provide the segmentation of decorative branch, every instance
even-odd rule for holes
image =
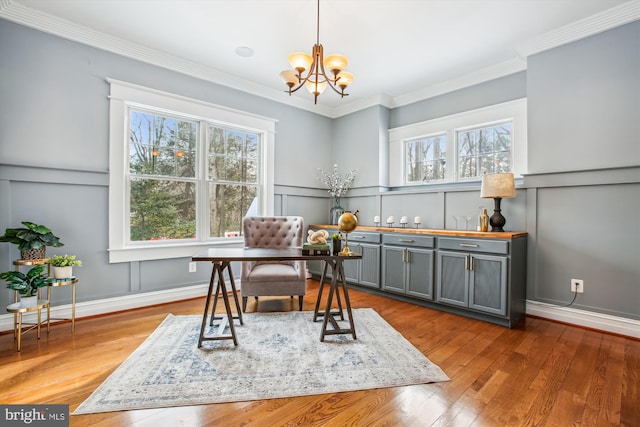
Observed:
[[[317,179],[327,187],[330,195],[335,198],[339,198],[346,194],[346,193],[352,185],[358,171],[357,169],[352,170],[344,176],[339,173],[337,164],[334,164],[332,172],[329,174],[318,167],[318,171],[320,175]]]

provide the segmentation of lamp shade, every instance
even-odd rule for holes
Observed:
[[[482,176],[481,194],[480,198],[512,198],[516,197],[515,184],[513,173],[495,173],[493,174],[486,174]]]
[[[338,76],[337,85],[344,88],[348,86],[348,85],[352,83],[354,77],[352,73],[344,71],[343,71],[338,74]]]
[[[321,81],[316,84],[316,81],[312,80],[308,80],[305,84],[305,86],[309,92],[317,96],[318,95],[322,94],[327,87],[327,83],[323,81]]]
[[[296,71],[292,70],[285,70],[280,73],[281,79],[282,77],[283,82],[289,85],[294,85],[298,83],[298,79]]]
[[[332,72],[344,70],[348,64],[348,59],[342,55],[335,54],[327,56],[324,60],[324,67]]]
[[[301,72],[310,67],[313,62],[313,58],[309,55],[303,52],[296,52],[288,55],[288,60],[291,66],[295,69]]]

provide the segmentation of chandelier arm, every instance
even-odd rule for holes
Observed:
[[[348,96],[348,94],[343,92],[343,90],[338,90],[333,84],[329,83],[328,85],[331,89],[342,97],[347,96]]]
[[[333,79],[328,75],[324,67],[324,58],[321,59],[323,60],[318,60],[319,64],[320,70],[328,85],[331,89],[342,97],[344,96],[348,96],[348,94],[344,94],[344,90],[339,90],[336,86],[337,81],[339,80],[337,76],[339,74],[337,73],[332,73],[333,75]]]

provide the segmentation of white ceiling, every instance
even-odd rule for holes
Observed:
[[[79,41],[151,62],[334,117],[373,104],[400,105],[436,94],[444,89],[485,80],[526,68],[526,55],[637,19],[640,15],[640,2],[623,0],[320,0],[320,42],[327,53],[342,53],[350,59],[348,70],[355,75],[354,83],[348,89],[349,96],[343,99],[329,91],[320,96],[316,107],[311,96],[304,88],[290,98],[283,92],[285,88],[278,73],[288,67],[287,54],[296,51],[310,52],[316,40],[316,0],[0,0],[0,17]],[[234,50],[240,46],[248,46],[256,52],[251,58],[239,57]]]

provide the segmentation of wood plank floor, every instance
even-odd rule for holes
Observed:
[[[353,308],[372,307],[450,377],[450,382],[294,398],[71,416],[71,426],[276,426],[629,426],[640,427],[640,341],[529,317],[518,329],[510,329],[358,291],[350,290]],[[92,318],[77,320],[75,334],[71,335],[69,322],[58,323],[38,341],[32,332],[24,336],[22,352],[16,353],[12,333],[0,335],[0,403],[68,403],[72,412],[125,359],[134,351],[168,314],[201,314],[205,299],[195,299]],[[260,312],[294,308],[297,299],[260,300]],[[303,309],[313,310],[319,282],[310,279]],[[251,301],[247,311],[255,311],[256,305]]]

